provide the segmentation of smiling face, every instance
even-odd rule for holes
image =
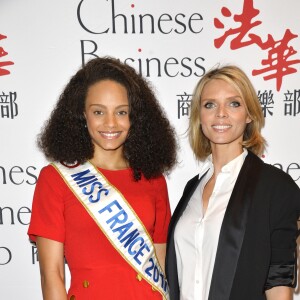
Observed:
[[[87,127],[91,138],[95,148],[95,152],[100,153],[104,151],[114,151],[122,156],[123,154],[123,146],[126,140],[130,126],[129,115],[129,105],[126,88],[122,85],[112,80],[102,80],[89,87],[85,103],[85,110],[84,114],[86,119]]]
[[[247,123],[252,122],[247,112],[244,100],[241,97],[236,89],[232,85],[225,81],[220,79],[213,79],[204,86],[201,96],[201,103],[200,116],[202,132],[210,142],[212,150],[221,145],[238,152],[241,153],[242,147],[243,136]]]

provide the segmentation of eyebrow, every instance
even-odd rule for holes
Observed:
[[[243,98],[241,96],[237,95],[238,96],[234,96],[226,98],[226,99],[231,100],[239,100],[243,102],[244,102]]]
[[[106,108],[106,106],[101,104],[91,104],[88,106],[93,107],[94,106],[99,107]],[[120,108],[125,107],[129,107],[129,104],[124,104],[120,105],[116,107],[117,109]]]
[[[243,100],[243,98],[239,95],[234,95],[236,96],[231,96],[227,98],[225,98],[229,100],[233,99],[240,98],[238,99]],[[205,101],[214,101],[217,99],[213,98],[200,98],[200,100]]]

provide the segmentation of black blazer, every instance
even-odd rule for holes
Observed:
[[[296,279],[296,261],[295,254],[297,233],[297,221],[300,211],[300,192],[299,188],[289,175],[278,169],[265,163],[254,154],[249,151],[237,179],[225,213],[221,228],[209,296],[209,300],[265,300],[265,289],[278,285],[294,286]],[[172,216],[169,228],[167,244],[166,273],[169,283],[171,300],[179,299],[179,289],[174,241],[174,231],[177,223],[201,179],[197,175],[188,182],[181,198]]]

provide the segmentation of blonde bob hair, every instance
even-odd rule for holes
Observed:
[[[211,152],[211,147],[210,142],[203,133],[201,127],[200,111],[201,109],[201,96],[204,88],[207,83],[214,79],[218,79],[223,80],[232,85],[238,92],[245,104],[248,115],[252,121],[246,125],[246,127],[243,138],[242,146],[253,152],[255,155],[261,155],[266,147],[266,142],[261,134],[261,130],[264,125],[264,118],[260,104],[255,90],[247,75],[238,67],[231,65],[226,66],[214,69],[206,73],[197,84],[195,88],[192,100],[188,134],[189,134],[189,141],[192,149],[197,159],[202,160],[206,158]]]

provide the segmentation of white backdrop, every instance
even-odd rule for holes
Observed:
[[[64,86],[82,63],[96,56],[111,55],[129,63],[144,74],[154,84],[158,96],[178,134],[181,147],[179,155],[180,163],[167,179],[172,210],[175,208],[187,180],[196,174],[198,167],[190,150],[185,134],[187,127],[189,101],[195,85],[201,75],[217,64],[233,63],[239,65],[251,78],[257,90],[266,118],[266,126],[263,131],[269,146],[263,158],[266,162],[274,164],[290,174],[299,186],[300,182],[299,136],[300,122],[300,39],[300,24],[299,20],[300,2],[296,0],[196,0],[154,0],[150,1],[106,0],[0,0],[0,155],[0,299],[8,300],[15,299],[34,300],[41,299],[38,264],[35,249],[28,241],[27,234],[33,190],[41,167],[47,163],[36,147],[35,141],[42,125],[47,118]],[[300,295],[296,294],[294,298],[300,300]]]

